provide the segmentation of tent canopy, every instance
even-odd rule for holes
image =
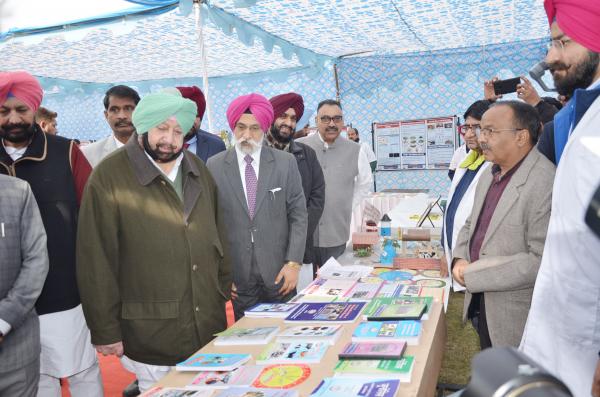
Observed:
[[[207,67],[209,77],[228,76],[302,67],[309,75],[316,76],[331,62],[348,55],[363,56],[417,53],[540,39],[547,36],[548,28],[541,0],[298,0],[292,1],[270,0],[211,0],[203,2],[197,15],[192,8],[192,0],[57,0],[50,2],[30,0],[0,0],[0,46],[3,55],[0,64],[0,70],[25,69],[38,76],[86,82],[103,83],[197,77],[202,74],[200,30],[206,47]]]

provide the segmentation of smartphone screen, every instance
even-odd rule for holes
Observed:
[[[502,80],[498,80],[493,83],[495,95],[499,95],[506,94],[516,92],[518,83],[520,85],[520,77],[510,78],[512,79]]]

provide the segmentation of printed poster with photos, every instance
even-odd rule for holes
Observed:
[[[448,169],[455,149],[456,140],[457,116],[444,117],[377,123],[373,124],[376,145],[377,165],[378,170],[438,169]]]

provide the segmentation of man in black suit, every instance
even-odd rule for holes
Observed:
[[[195,102],[197,106],[198,112],[193,126],[186,136],[184,145],[190,152],[194,153],[206,163],[210,157],[227,149],[222,139],[215,135],[200,129],[200,125],[206,108],[206,100],[201,90],[196,86],[190,87],[177,87],[183,97],[191,100]]]

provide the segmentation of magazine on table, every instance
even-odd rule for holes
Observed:
[[[245,328],[232,327],[214,335],[218,337],[214,341],[214,346],[244,345],[267,344],[272,340],[279,330],[279,327],[267,327]]]
[[[303,303],[292,313],[285,319],[285,322],[314,322],[337,323],[351,323],[359,316],[365,304],[364,302],[337,302],[335,303]]]
[[[327,378],[323,379],[316,389],[312,392],[311,397],[394,397],[399,387],[399,380],[395,379],[387,379],[369,381],[361,379],[350,379],[336,377],[332,378]]]
[[[220,353],[216,354],[204,353],[196,353],[186,360],[176,364],[175,369],[178,371],[230,371],[235,369],[247,362],[251,358],[251,354],[236,354]]]
[[[406,320],[401,321],[371,321],[361,322],[355,329],[352,336],[352,342],[371,342],[394,341],[403,341],[410,345],[418,345],[421,333],[422,327],[421,321]]]
[[[290,326],[285,329],[276,336],[277,341],[282,342],[296,342],[300,341],[307,342],[318,342],[327,343],[331,345],[334,345],[341,335],[343,331],[341,325],[310,325]]]
[[[283,364],[287,363],[306,364],[317,363],[321,361],[330,344],[319,342],[307,342],[297,341],[295,342],[274,342],[268,345],[256,358],[256,364]]]

